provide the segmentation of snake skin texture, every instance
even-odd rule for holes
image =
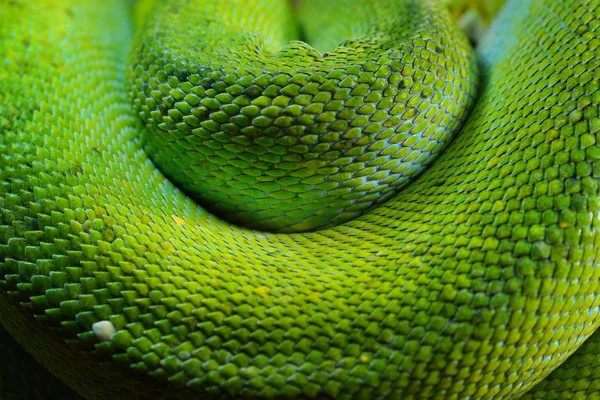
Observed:
[[[199,2],[162,2],[151,14],[134,54],[131,89],[136,110],[149,128],[143,138],[145,150],[158,168],[210,211],[249,228],[288,232],[312,230],[345,222],[386,201],[437,156],[463,121],[476,96],[477,68],[466,39],[452,23],[439,2],[405,1],[401,7],[397,0],[343,1],[327,2],[315,0],[301,2],[300,21],[309,44],[294,40],[292,7],[285,1],[230,1],[211,0]],[[366,16],[357,20],[356,13]]]
[[[470,85],[462,81],[465,121],[442,152],[391,198],[348,222],[312,232],[274,233],[239,227],[204,209],[176,185],[190,176],[169,178],[161,173],[156,135],[176,134],[169,123],[195,115],[209,132],[221,118],[203,111],[219,103],[219,112],[228,113],[234,101],[218,92],[226,78],[213,72],[197,81],[203,71],[166,67],[169,93],[162,93],[161,74],[143,61],[145,45],[174,59],[187,51],[172,33],[188,31],[183,16],[193,2],[162,2],[139,17],[156,37],[136,33],[131,2],[116,0],[95,1],[9,0],[0,3],[0,227],[0,323],[4,328],[0,354],[16,354],[5,339],[7,332],[55,376],[86,398],[259,399],[600,399],[600,315],[600,222],[600,0],[510,0],[476,50],[477,71],[467,63],[453,66],[468,79],[479,76],[477,98],[469,99]],[[278,14],[261,13],[265,1],[255,0],[229,17],[265,28],[261,51],[271,52],[283,43],[281,58],[331,52],[333,43],[285,44],[293,35],[277,25],[292,13],[282,0]],[[452,28],[434,1],[398,0],[415,17]],[[259,43],[218,35],[225,23],[206,17],[213,26],[215,51],[242,67],[228,50]],[[303,95],[274,82],[263,83],[258,75],[238,96],[270,96],[251,87],[277,85],[280,96],[296,99]],[[181,115],[150,101],[154,81],[165,105],[184,93]],[[339,88],[354,75],[348,66],[347,76],[332,74],[318,89]],[[432,49],[426,56],[451,62],[454,53]],[[469,57],[461,42],[430,35]],[[308,1],[297,13],[317,12],[319,3]],[[318,102],[301,105],[295,124]],[[1,384],[17,376],[2,365]],[[323,14],[303,26],[307,38]],[[223,16],[239,2],[219,2]],[[181,168],[176,154],[162,168]],[[338,14],[344,19],[355,10],[345,6]],[[384,100],[386,88],[369,87]],[[391,120],[395,102],[383,108]],[[115,328],[109,335],[99,331],[98,326]],[[357,10],[375,3],[355,1]],[[353,34],[366,33],[360,22]],[[322,107],[335,104],[334,94]],[[334,29],[354,29],[350,23]],[[270,37],[279,31],[284,39]]]

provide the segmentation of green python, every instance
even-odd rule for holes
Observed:
[[[336,1],[303,0],[295,12],[286,0],[148,1],[132,12],[133,1],[5,1],[0,4],[0,326],[0,354],[18,362],[0,366],[0,384],[11,385],[5,371],[16,367],[35,368],[35,362],[13,355],[13,337],[45,368],[85,397],[137,398],[526,399],[600,399],[599,292],[600,145],[600,0],[510,0],[474,53],[435,0]]]

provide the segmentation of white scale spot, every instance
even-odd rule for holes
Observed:
[[[111,340],[112,336],[116,334],[116,330],[112,322],[104,320],[106,321],[100,321],[92,325],[92,330],[98,339],[103,342]]]

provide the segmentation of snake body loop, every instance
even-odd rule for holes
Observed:
[[[145,149],[159,169],[201,204],[226,219],[251,228],[291,232],[317,229],[351,220],[388,199],[435,158],[465,118],[476,92],[476,66],[469,46],[437,1],[301,1],[300,23],[311,45],[293,39],[295,23],[288,1],[232,1],[225,4],[216,0],[199,2],[165,1],[153,10],[133,54],[131,86],[135,108],[150,130],[144,134]],[[322,54],[316,49],[331,50]]]
[[[311,14],[320,4],[309,0],[299,14],[318,15],[304,24],[305,35],[314,45],[282,43],[296,35],[289,8],[282,2],[269,12],[259,0],[243,3],[235,1],[162,2],[147,15],[147,35],[135,37],[131,3],[118,0],[93,1],[12,0],[0,3],[0,245],[0,323],[46,367],[85,397],[148,398],[467,399],[518,399],[595,398],[600,374],[596,369],[600,297],[599,239],[600,177],[600,0],[511,0],[478,47],[479,94],[465,121],[445,150],[396,195],[372,200],[379,205],[351,220],[326,229],[334,215],[307,225],[324,229],[301,233],[270,233],[236,226],[208,212],[161,173],[180,175],[182,154],[231,138],[213,132],[237,134],[230,121],[245,123],[229,89],[239,84],[243,102],[267,97],[272,104],[249,109],[268,119],[291,118],[292,128],[275,130],[283,137],[304,122],[311,108],[337,113],[331,121],[322,122],[327,136],[340,117],[363,105],[340,105],[334,94],[322,104],[314,99],[331,87],[346,94],[343,82],[362,84],[328,39],[348,31],[364,38],[361,16],[345,6],[330,35],[318,36],[325,13]],[[475,67],[469,65],[463,38],[451,39],[434,28],[449,25],[432,1],[345,2],[383,8],[382,27],[392,6],[404,7],[399,20],[428,21],[416,37],[403,25],[395,26],[413,51],[420,48],[420,69],[444,62],[462,78],[453,82],[451,93],[468,100],[447,113],[457,128],[473,99]],[[333,74],[307,97],[295,121],[274,100],[296,101],[314,71],[311,59],[321,66],[331,61]],[[345,46],[353,61],[375,85],[386,58],[362,58],[370,47],[352,39]],[[212,169],[194,168],[194,160],[216,156],[227,159],[235,147],[190,159],[192,175],[171,177],[184,187]],[[189,20],[194,4],[211,10],[201,18],[211,29],[192,33]],[[381,29],[371,38],[376,52],[386,47],[378,41],[397,35]],[[270,81],[237,82],[260,69]],[[218,18],[247,22],[239,32]],[[161,153],[166,134],[176,152]],[[386,88],[371,85],[369,95],[378,92],[384,102]],[[288,75],[279,86],[275,66]],[[436,106],[417,110],[414,122]],[[253,127],[270,122],[256,114]],[[114,335],[101,332],[98,326],[115,328]],[[195,48],[210,40],[214,49]],[[431,47],[437,40],[444,58]],[[298,166],[311,157],[293,158]],[[201,61],[187,69],[190,58]],[[289,187],[299,185],[290,174]],[[399,72],[407,82],[405,65]]]

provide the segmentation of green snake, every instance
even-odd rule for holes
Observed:
[[[0,324],[1,370],[45,368],[85,398],[513,399],[600,399],[599,268],[600,189],[600,0],[510,0],[474,51],[436,0],[305,0],[294,6],[284,0],[183,0],[134,2],[118,0],[3,0],[0,4]],[[47,389],[57,395],[68,390],[48,377]],[[7,385],[24,377],[1,372],[0,384]],[[17,352],[15,338],[40,364]]]

